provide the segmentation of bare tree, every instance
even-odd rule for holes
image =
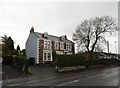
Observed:
[[[102,16],[104,17],[96,17],[88,20],[84,20],[83,23],[82,21],[80,25],[78,25],[76,30],[74,34],[73,32],[73,42],[74,40],[77,44],[79,48],[81,46],[86,48],[88,52],[93,52],[95,49],[96,45],[99,45],[100,42],[105,43],[106,41],[105,36],[104,38],[105,33],[108,33],[113,34],[116,30],[117,32],[118,28],[114,18],[112,17],[106,16]]]

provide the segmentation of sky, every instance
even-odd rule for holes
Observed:
[[[48,34],[57,36],[66,35],[69,40],[72,40],[72,35],[75,31],[76,30],[76,26],[81,22],[87,19],[89,19],[95,17],[107,16],[111,16],[117,19],[118,19],[118,0],[109,0],[105,0],[101,2],[99,1],[101,0],[93,0],[90,2],[88,2],[88,0],[83,1],[85,2],[78,0],[68,0],[70,1],[64,0],[43,0],[1,0],[0,3],[0,12],[1,10],[0,17],[0,36],[2,36],[6,34],[7,36],[11,36],[15,43],[15,49],[18,44],[23,50],[25,47],[25,43],[28,37],[30,32],[30,29],[33,25],[35,33],[36,32],[40,32],[41,33],[48,32]],[[116,36],[111,37],[111,36],[106,35],[106,39],[109,40],[110,46],[110,52],[116,53],[117,50],[118,52],[118,37]],[[117,43],[114,42],[117,41]]]

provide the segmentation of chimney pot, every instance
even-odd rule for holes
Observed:
[[[31,27],[30,33],[33,32],[34,32],[34,27]]]

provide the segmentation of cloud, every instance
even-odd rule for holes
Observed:
[[[0,12],[1,10],[0,19],[0,35],[6,34],[11,36],[15,39],[16,45],[19,44],[23,48],[25,47],[25,43],[29,34],[29,31],[32,25],[33,27],[34,25],[35,31],[43,33],[43,32],[47,31],[49,34],[59,36],[66,34],[71,41],[72,39],[72,34],[75,30],[77,25],[80,24],[81,21],[97,16],[101,16],[106,15],[112,16],[116,18],[117,18],[118,13],[116,12],[118,11],[117,4],[116,2],[92,2],[75,2],[68,1],[70,2],[64,1],[65,2],[48,1],[44,2],[36,0],[28,0],[30,1],[24,0],[16,0],[2,0],[0,4]]]

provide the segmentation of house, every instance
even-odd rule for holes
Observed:
[[[47,32],[43,33],[34,32],[34,28],[32,27],[30,31],[29,37],[28,38],[26,42],[26,54],[28,59],[31,58],[35,58],[35,65],[38,64],[44,63],[45,62],[52,61],[52,52],[54,51],[58,54],[73,54],[75,53],[74,44],[72,41],[68,40],[66,35],[61,36],[59,37],[51,35],[50,36]]]

